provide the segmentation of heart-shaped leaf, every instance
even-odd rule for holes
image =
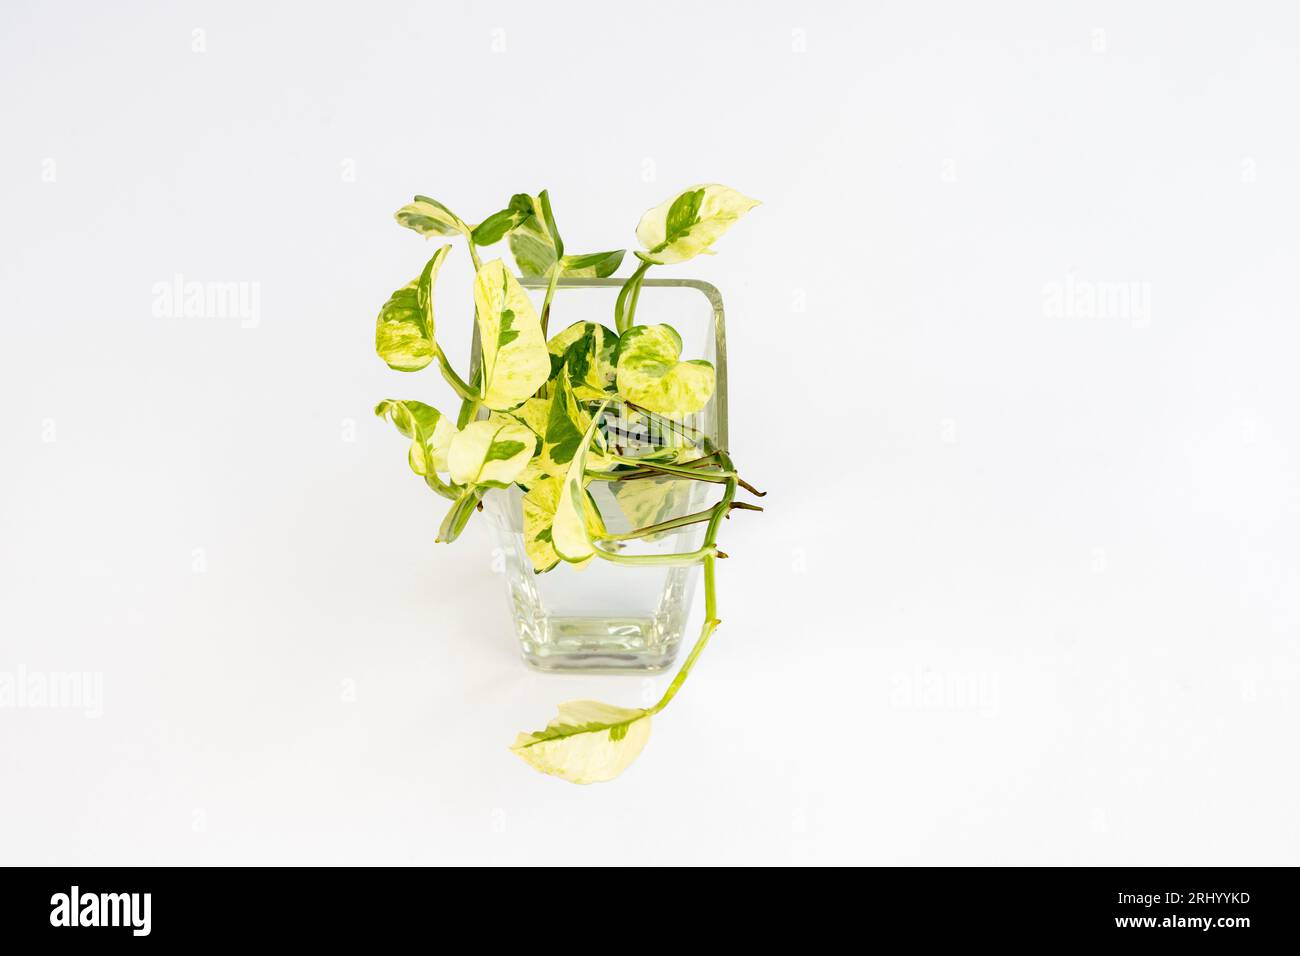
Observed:
[[[511,749],[539,771],[581,784],[604,782],[617,777],[639,756],[651,734],[651,716],[648,710],[623,708],[592,700],[577,700],[560,705],[558,715],[541,731],[520,734]]]
[[[504,488],[511,484],[527,466],[536,446],[536,436],[525,426],[514,421],[489,420],[472,422],[451,439],[447,459],[452,481],[468,486]]]
[[[418,279],[395,291],[380,311],[376,326],[376,352],[391,368],[401,371],[418,371],[431,363],[437,354],[433,305],[433,287],[439,270],[452,246],[447,245],[440,248],[427,263]]]
[[[550,370],[550,360],[538,317],[531,300],[499,259],[484,264],[475,277],[474,296],[482,353],[483,404],[493,410],[505,410],[515,407],[534,394],[547,381]]]
[[[647,252],[637,254],[645,261],[662,264],[687,261],[704,252],[741,216],[759,203],[730,188],[715,183],[694,186],[644,214],[637,227],[637,237]]]
[[[421,402],[410,400],[384,400],[375,407],[375,414],[381,417],[387,416],[402,435],[412,439],[408,457],[411,469],[418,475],[424,476],[448,470],[447,457],[449,446],[456,433],[454,423],[435,408]]]
[[[401,207],[395,214],[396,222],[426,237],[437,235],[446,236],[469,233],[468,228],[464,222],[441,203],[428,197],[416,196],[413,202]]]
[[[715,389],[715,374],[712,364],[702,360],[679,361],[682,345],[681,338],[670,325],[634,326],[624,333],[619,344],[616,379],[618,392],[625,400],[661,415],[678,416],[700,411],[710,399]]]

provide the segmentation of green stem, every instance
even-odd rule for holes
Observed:
[[[674,697],[687,678],[691,669],[707,644],[714,631],[721,622],[707,616],[700,635],[685,661],[659,701],[649,710],[652,715],[662,711]],[[713,558],[706,562],[706,600],[712,593],[708,571],[712,566]]]
[[[686,526],[708,520],[712,517],[714,508],[710,508],[703,511],[669,520],[624,533],[602,536],[600,540],[609,541],[623,541],[632,540]]]
[[[615,564],[640,567],[648,566],[669,567],[681,567],[693,565],[712,558],[716,553],[716,546],[709,544],[693,552],[641,555],[626,555],[610,552],[598,547],[594,547],[595,554],[603,559]]]
[[[472,237],[472,231],[466,229],[461,231],[466,240],[469,252],[474,269],[476,274],[482,267],[482,263],[478,254],[476,245]]]
[[[443,377],[453,389],[463,400],[477,402],[480,398],[478,391],[465,382],[454,370],[441,347],[435,345],[435,352]]]
[[[549,318],[553,296],[559,280],[562,269],[558,259],[553,267],[552,272],[545,295],[540,321],[543,339],[547,338]]]
[[[649,470],[649,466],[639,466],[628,471],[616,472],[586,471],[586,477],[597,480],[610,481],[623,481],[657,477],[662,476],[661,472]],[[692,469],[712,464],[718,453],[717,452],[690,461],[678,463],[675,467]],[[641,459],[629,459],[636,462]]]
[[[616,301],[615,310],[616,329],[620,335],[625,332],[631,327],[642,281],[651,264],[643,260],[639,266],[625,282]]]
[[[688,479],[714,483],[722,483],[736,480],[737,476],[732,471],[723,471],[702,473],[694,469],[676,466],[647,463],[639,464],[637,459],[631,459],[620,456],[610,456],[620,463],[634,465],[639,468]]]
[[[715,558],[711,555],[704,559],[705,621],[698,639],[682,666],[657,704],[649,711],[653,714],[658,713],[664,709],[680,689],[720,621],[717,616],[715,568]],[[713,546],[722,516],[729,510],[737,488],[736,481],[731,479],[721,500],[716,507],[705,536],[705,547]],[[721,456],[726,459],[725,453]]]
[[[429,487],[440,495],[451,500],[456,500],[459,496],[458,492],[450,485],[442,481],[435,472],[432,471],[424,476],[426,483]]]
[[[695,429],[660,415],[634,403],[624,400],[623,405],[643,415],[660,426],[688,438],[707,449],[713,444],[710,438],[705,434]]]

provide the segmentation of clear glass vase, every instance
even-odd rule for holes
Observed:
[[[596,558],[580,569],[562,562],[545,574],[535,574],[524,547],[521,491],[515,487],[488,492],[483,503],[493,540],[493,567],[504,572],[509,606],[525,662],[544,671],[655,672],[670,667],[681,645],[700,572],[699,566],[625,566]],[[716,393],[703,410],[667,426],[620,407],[607,409],[600,428],[624,456],[639,457],[669,441],[695,445],[704,435],[718,447],[727,448],[726,365],[723,304],[717,289],[707,283],[690,280],[645,280],[634,319],[637,325],[669,324],[682,336],[682,359],[705,358],[716,367]],[[716,497],[710,484],[665,476],[618,482],[593,481],[589,489],[611,534],[615,535],[701,511]],[[549,336],[581,320],[613,327],[614,306],[622,279],[568,279],[560,281],[552,305]],[[702,545],[705,525],[700,523],[623,544],[623,554],[664,554],[695,551]],[[539,309],[546,283],[540,280],[522,280]]]

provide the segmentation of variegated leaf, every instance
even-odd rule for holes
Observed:
[[[637,254],[644,260],[661,264],[687,261],[704,252],[741,216],[759,203],[730,188],[715,184],[702,184],[691,188],[645,213],[637,228],[637,237],[647,252]]]
[[[437,201],[424,196],[416,196],[413,202],[401,207],[395,214],[396,222],[426,237],[435,236],[448,236],[467,233],[467,225],[446,207]]]
[[[550,360],[538,317],[531,300],[499,259],[484,264],[475,277],[474,295],[482,352],[483,403],[490,409],[505,410],[518,405],[531,396],[547,381],[550,370]]]
[[[451,439],[447,459],[452,480],[459,484],[481,487],[506,487],[514,481],[528,464],[536,445],[537,438],[526,426],[512,421],[473,421]]]
[[[440,248],[427,263],[418,279],[395,291],[382,308],[376,323],[376,352],[391,368],[401,371],[418,371],[431,363],[437,355],[433,303],[433,288],[439,270],[451,247],[447,245]]]
[[[598,401],[608,397],[615,384],[614,358],[619,342],[618,335],[606,327],[592,322],[580,322],[570,326],[552,338],[548,343],[553,378],[561,366],[565,366],[567,377],[576,397],[581,400]]]
[[[522,500],[524,545],[535,572],[540,573],[551,570],[560,560],[552,545],[552,526],[558,504],[563,477],[542,477],[531,485]]]
[[[669,325],[635,326],[623,334],[619,347],[616,378],[618,393],[626,400],[658,414],[678,416],[696,412],[706,405],[715,390],[715,373],[711,364],[702,360],[679,361],[682,345],[679,334]]]
[[[412,440],[408,456],[409,465],[417,475],[426,477],[432,473],[448,471],[447,455],[452,439],[456,433],[454,423],[435,408],[421,402],[410,400],[385,400],[376,405],[375,412],[379,417],[388,417],[401,434]]]
[[[559,557],[567,562],[580,565],[586,564],[595,554],[593,539],[605,536],[605,526],[597,507],[586,490],[586,467],[589,448],[595,437],[600,415],[604,409],[603,404],[600,411],[593,417],[585,433],[580,437],[578,446],[564,475],[552,529],[552,544]]]
[[[592,700],[577,700],[560,705],[558,716],[543,730],[519,735],[511,749],[539,771],[558,776],[573,783],[586,784],[608,781],[618,776],[639,756],[651,734],[651,716],[649,710],[623,708]]]

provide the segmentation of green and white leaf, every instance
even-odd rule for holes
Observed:
[[[716,385],[715,373],[712,364],[702,360],[679,361],[682,345],[679,334],[669,325],[633,326],[622,335],[618,351],[616,380],[618,393],[626,400],[661,415],[678,416],[693,413],[703,408],[712,396]]]
[[[579,322],[570,326],[552,338],[548,344],[551,359],[552,377],[565,365],[568,382],[579,400],[596,401],[608,398],[615,385],[615,371],[614,358],[620,341],[617,333],[597,323]]]
[[[498,258],[484,264],[475,277],[474,294],[480,339],[482,346],[483,404],[490,409],[506,410],[518,405],[531,396],[547,381],[550,371],[550,360],[538,317],[530,298]]]
[[[465,223],[440,202],[423,196],[416,196],[413,202],[401,207],[395,214],[396,222],[426,237],[435,236],[450,236],[460,234],[468,235],[470,231]]]
[[[691,187],[677,196],[646,212],[637,226],[637,237],[647,252],[637,254],[644,260],[661,264],[682,262],[709,251],[712,244],[739,218],[760,203],[728,187],[716,184],[704,184]]]
[[[651,717],[649,710],[623,708],[592,700],[577,700],[560,705],[558,715],[541,731],[519,734],[511,749],[539,771],[558,776],[573,783],[586,784],[609,781],[622,773],[639,755],[650,737]]]
[[[381,309],[376,323],[376,352],[391,368],[401,371],[418,371],[431,363],[437,354],[433,305],[433,287],[439,270],[451,247],[447,245],[440,248],[427,263],[418,279],[395,291]]]
[[[409,465],[417,475],[424,476],[448,471],[447,455],[452,440],[456,433],[454,423],[437,409],[422,402],[410,400],[383,400],[375,407],[376,415],[389,418],[400,433],[412,440],[408,456]]]
[[[452,480],[459,484],[481,487],[507,487],[523,472],[534,452],[537,438],[526,426],[515,421],[473,421],[451,439],[447,459]]]

